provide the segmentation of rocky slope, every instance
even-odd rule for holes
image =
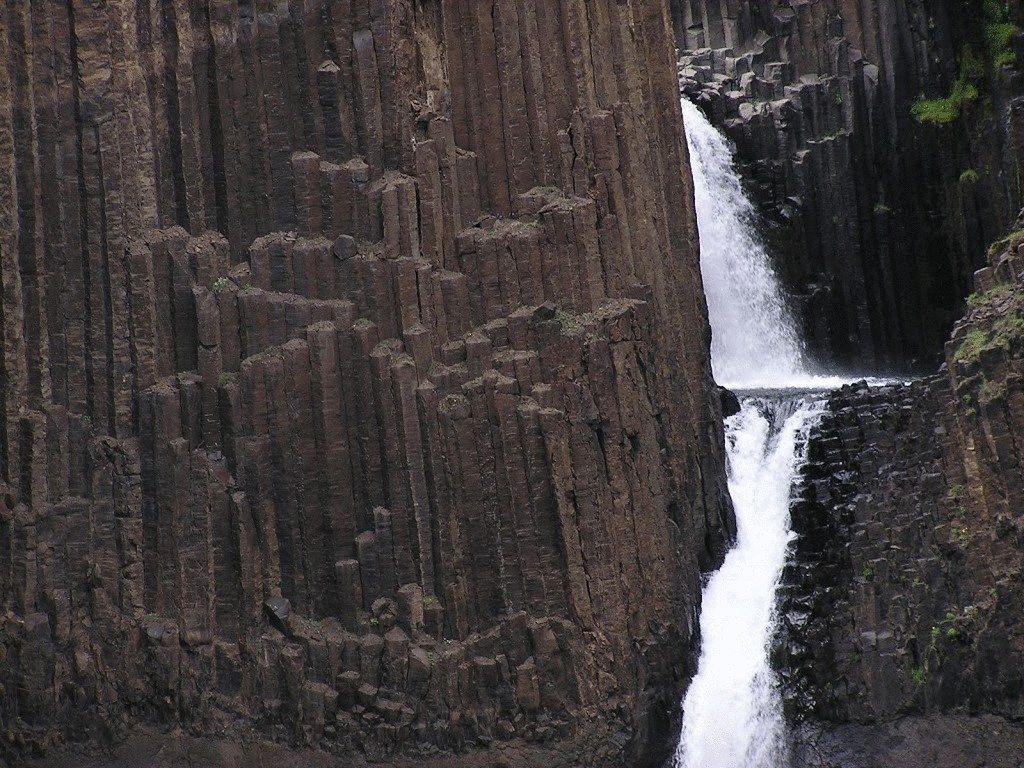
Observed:
[[[267,738],[371,759],[532,743],[565,764],[614,765],[655,760],[678,700],[703,567],[714,563],[733,524],[722,480],[720,406],[710,378],[707,333],[667,8],[647,1],[527,3],[296,1],[75,2],[8,5],[0,35],[0,263],[3,281],[0,362],[0,762],[51,753],[72,741],[118,742],[137,722],[236,739]]]
[[[1024,39],[1014,30],[1024,24],[1020,3],[892,0],[769,3],[753,0],[734,3],[678,2],[672,4],[680,61],[680,85],[735,142],[749,188],[758,202],[786,284],[803,313],[806,338],[818,358],[852,370],[931,371],[938,365],[941,347],[968,294],[973,272],[984,264],[984,249],[1011,223],[1022,203],[1021,158],[1024,154],[1024,81],[1012,58],[1024,52]]]
[[[908,385],[878,389],[848,387],[831,396],[828,413],[817,430],[794,520],[799,531],[797,559],[789,575],[780,663],[788,665],[792,715],[805,722],[800,765],[964,765],[983,758],[986,765],[1017,766],[1024,737],[1024,475],[1024,388],[1024,232],[1016,231],[993,247],[990,266],[979,271],[967,314],[954,330],[940,375]],[[935,763],[920,746],[931,744],[942,756]]]

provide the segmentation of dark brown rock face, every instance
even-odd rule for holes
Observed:
[[[0,761],[49,752],[66,740],[119,740],[135,722],[184,727],[199,735],[254,731],[260,737],[378,759],[396,752],[462,751],[505,742],[555,746],[562,764],[612,765],[653,759],[679,695],[703,568],[715,562],[732,526],[723,484],[719,394],[713,386],[667,7],[644,0],[582,2],[286,1],[7,3],[0,31],[0,264],[3,281],[0,362]]]
[[[992,265],[978,272],[967,316],[959,323],[946,347],[946,367],[938,376],[906,386],[879,389],[847,388],[831,396],[829,412],[818,428],[793,521],[800,532],[796,562],[790,572],[780,662],[789,666],[792,714],[807,721],[801,764],[824,766],[837,754],[841,765],[967,765],[981,756],[994,765],[1018,765],[1024,704],[1024,455],[1021,438],[1024,433],[1024,236],[1019,231],[995,247]],[[941,761],[931,762],[913,744],[944,744]],[[864,724],[862,729],[830,726],[849,721]],[[814,734],[825,723],[825,736]]]
[[[723,3],[673,1],[682,88],[734,142],[748,187],[759,206],[783,279],[801,312],[810,349],[824,362],[854,370],[933,371],[976,269],[984,265],[984,250],[1012,221],[1021,204],[1024,121],[1024,84],[1019,71],[994,49],[986,31],[993,22],[981,2],[897,0]],[[961,79],[977,92],[943,124],[917,121],[912,114],[915,99],[948,97]],[[1022,25],[1020,3],[1009,3],[1009,21]]]

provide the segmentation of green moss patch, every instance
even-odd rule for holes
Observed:
[[[919,122],[925,122],[940,125],[951,123],[958,119],[965,104],[978,98],[978,90],[972,81],[980,76],[982,72],[980,65],[967,45],[961,52],[958,77],[949,96],[933,99],[919,98],[913,104],[911,109],[913,117]]]
[[[962,186],[972,186],[978,183],[980,178],[977,172],[972,169],[966,169],[959,175],[959,184]]]
[[[1011,43],[1013,36],[1019,32],[1019,28],[1009,20],[1005,5],[998,0],[985,0],[983,7],[983,13],[985,21],[984,34],[986,47],[993,65],[996,70],[1004,66],[1016,64],[1016,56],[1012,49]]]

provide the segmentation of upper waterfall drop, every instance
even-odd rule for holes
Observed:
[[[701,269],[712,331],[712,364],[715,377],[719,384],[733,389],[798,385],[809,378],[803,368],[803,354],[798,334],[766,252],[755,231],[753,206],[743,192],[739,178],[734,169],[731,149],[726,139],[715,129],[698,108],[684,98],[681,102],[695,191],[696,212],[701,254]]]

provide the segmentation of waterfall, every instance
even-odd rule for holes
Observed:
[[[712,362],[716,380],[725,387],[741,389],[794,378],[802,374],[802,351],[798,335],[765,251],[754,226],[754,211],[734,170],[729,143],[707,120],[697,107],[683,98],[682,105],[693,178],[701,254],[701,269],[712,331]]]
[[[737,520],[737,542],[704,589],[700,619],[702,646],[697,673],[684,699],[682,732],[673,762],[673,768],[784,768],[788,763],[786,731],[777,681],[768,661],[775,624],[775,598],[791,537],[789,507],[792,482],[803,461],[808,432],[821,413],[821,399],[793,393],[792,389],[825,388],[840,381],[809,374],[804,368],[800,342],[768,258],[753,229],[753,212],[735,173],[728,143],[692,104],[681,101],[694,179],[702,271],[712,331],[712,364],[716,380],[734,389],[791,390],[773,397],[749,393],[741,399],[741,411],[725,421],[729,485]]]
[[[808,432],[820,413],[820,401],[799,396],[781,400],[747,397],[740,412],[726,420],[729,486],[737,519],[737,542],[704,590],[701,616],[702,650],[698,671],[685,698],[682,734],[675,761],[676,768],[778,768],[787,764],[785,729],[777,683],[768,661],[775,621],[775,596],[792,534],[788,525],[791,484],[803,460]]]

